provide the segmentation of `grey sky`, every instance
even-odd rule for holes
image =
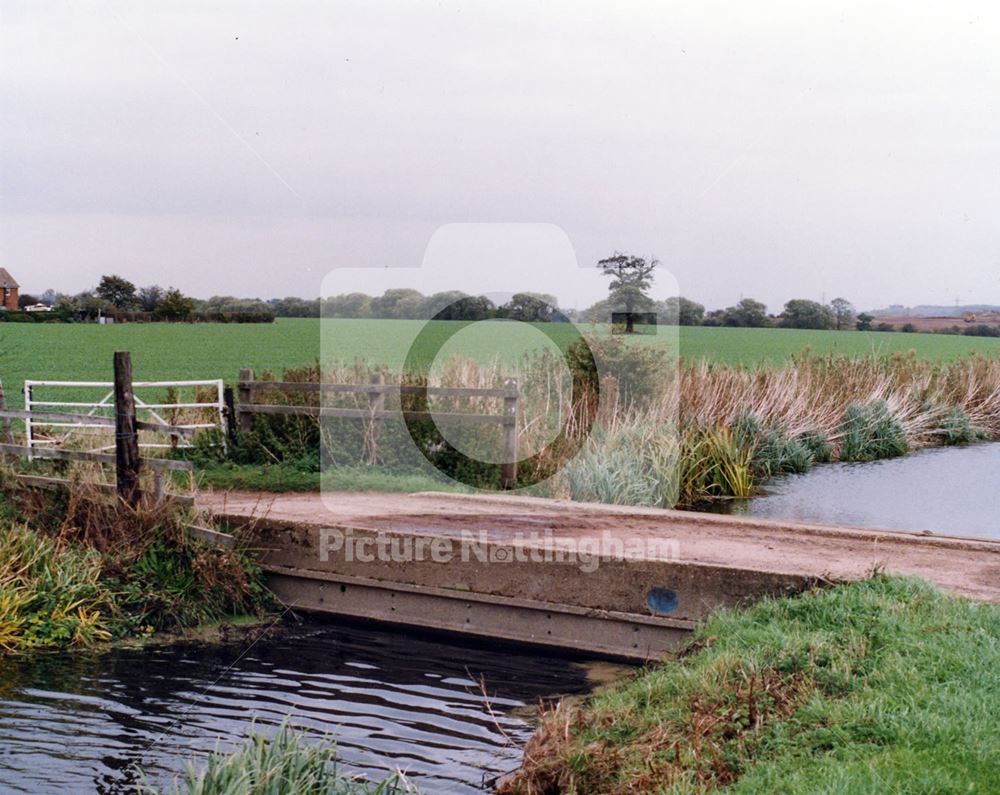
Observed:
[[[356,269],[418,267],[437,228],[450,223],[547,223],[563,229],[581,266],[618,249],[658,256],[685,293],[713,307],[756,296],[776,311],[786,298],[846,295],[864,308],[891,302],[1000,302],[1000,9],[992,3],[552,3],[438,4],[416,3],[69,3],[0,1],[0,261],[29,289],[83,290],[111,270],[143,283],[173,284],[192,294],[315,295],[332,268],[352,268],[331,278],[346,289],[375,290],[376,278]],[[570,307],[600,298],[601,285],[592,278],[569,278],[541,254],[510,264],[509,276],[527,289],[554,292]],[[481,289],[485,264],[450,261],[417,277],[421,290]]]

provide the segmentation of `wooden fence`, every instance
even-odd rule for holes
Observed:
[[[153,497],[158,503],[166,499],[187,504],[194,504],[191,496],[167,494],[163,482],[164,473],[170,471],[193,471],[191,462],[166,459],[141,458],[139,454],[138,435],[141,430],[176,435],[193,435],[193,429],[136,420],[136,407],[132,386],[132,372],[130,354],[117,352],[114,357],[115,373],[115,417],[101,417],[60,412],[43,412],[7,409],[0,386],[0,428],[4,437],[0,447],[0,454],[29,459],[92,462],[102,464],[114,464],[116,471],[116,484],[91,484],[98,489],[115,491],[118,496],[132,506],[137,506],[143,494],[139,488],[139,478],[143,466],[153,471],[154,480]],[[36,420],[58,422],[84,422],[99,427],[107,427],[115,433],[115,454],[54,448],[34,448],[15,444],[10,426],[11,419],[26,421]],[[72,482],[64,479],[27,475],[18,475],[23,483],[37,487],[68,486]]]
[[[516,488],[518,453],[517,426],[519,391],[516,379],[509,379],[503,388],[428,387],[387,384],[381,374],[372,374],[370,384],[347,384],[256,381],[253,369],[242,369],[238,384],[238,403],[234,403],[232,393],[228,393],[227,402],[230,406],[230,415],[236,417],[241,431],[251,430],[254,415],[302,416],[316,418],[340,418],[368,420],[371,443],[368,461],[374,463],[382,420],[399,417],[413,421],[444,419],[467,424],[495,424],[503,427],[503,453],[501,469],[501,487],[507,489]],[[387,394],[459,397],[482,397],[502,400],[502,412],[497,414],[445,413],[422,410],[385,410],[385,398]],[[260,404],[254,398],[261,392],[280,392],[286,394],[359,394],[368,396],[368,408],[341,408],[322,406]]]

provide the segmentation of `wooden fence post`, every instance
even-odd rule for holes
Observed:
[[[380,372],[370,375],[369,383],[380,388],[376,391],[369,392],[369,410],[372,416],[369,421],[369,428],[367,438],[367,464],[372,465],[378,464],[379,440],[383,426],[382,418],[376,415],[384,410],[385,403],[384,382],[384,375]]]
[[[137,430],[135,401],[132,383],[132,364],[129,352],[115,352],[114,357],[114,371],[116,474],[118,497],[133,508],[137,507],[140,498],[139,483],[140,462]]]
[[[503,462],[501,468],[501,488],[506,489],[516,488],[518,459],[517,438],[518,388],[518,383],[516,379],[509,379],[504,383],[508,393],[503,399]]]
[[[25,443],[29,450],[28,461],[33,460],[30,454],[31,449],[34,445],[34,431],[30,413],[33,405],[33,387],[25,382],[23,389],[25,411],[29,412],[24,421]]]
[[[9,444],[14,444],[14,440],[10,418],[4,417],[0,426],[4,441]],[[6,403],[4,390],[2,382],[0,382],[0,410],[6,410],[7,406]]]
[[[243,410],[243,406],[249,406],[252,402],[252,389],[248,384],[254,380],[254,373],[253,369],[241,369],[239,377],[239,406],[237,410],[239,417],[239,427],[242,432],[247,433],[252,429],[253,419],[252,413]]]
[[[237,425],[236,412],[233,387],[225,386],[223,392],[223,400],[225,408],[226,430],[230,445],[236,446],[237,442]]]

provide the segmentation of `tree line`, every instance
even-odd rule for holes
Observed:
[[[92,321],[102,317],[125,321],[204,322],[273,322],[277,313],[268,303],[257,299],[239,299],[232,297],[215,297],[205,300],[188,297],[175,287],[164,288],[158,285],[138,287],[126,278],[116,275],[104,275],[95,288],[76,294],[65,294],[50,289],[39,295],[22,294],[18,299],[21,307],[43,304],[52,308],[53,312],[35,316],[35,320],[76,321]]]
[[[217,296],[204,300],[188,297],[175,288],[163,288],[157,285],[141,287],[118,275],[104,275],[95,289],[71,296],[48,290],[40,296],[21,295],[21,307],[43,302],[54,308],[53,319],[89,321],[101,315],[129,320],[232,322],[271,322],[276,317],[309,318],[487,320],[509,319],[527,322],[563,322],[606,323],[613,317],[623,318],[626,332],[631,332],[638,315],[654,315],[657,323],[672,325],[758,328],[771,327],[824,330],[896,331],[895,327],[866,313],[857,313],[850,300],[839,296],[827,304],[801,298],[788,300],[778,314],[770,314],[765,303],[748,297],[727,308],[707,311],[704,305],[681,295],[655,301],[649,294],[659,261],[616,251],[596,264],[608,281],[608,297],[583,310],[559,308],[553,295],[523,291],[498,306],[489,297],[448,290],[427,295],[411,288],[392,288],[377,296],[354,292],[314,299],[291,297],[267,300]],[[964,329],[965,334],[999,336],[1000,330],[985,324]],[[917,331],[913,324],[905,324],[898,331]],[[963,333],[957,326],[947,333]]]

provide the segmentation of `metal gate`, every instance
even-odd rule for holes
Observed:
[[[106,423],[88,423],[86,417],[107,417],[106,412],[114,412],[114,382],[90,382],[27,380],[23,383],[25,411],[33,413],[25,422],[26,443],[29,448],[45,445],[59,445],[78,430],[98,428],[107,431]],[[220,378],[211,380],[133,382],[137,413],[146,413],[151,420],[161,425],[191,430],[219,428],[224,446],[226,425],[225,416],[224,383]],[[165,402],[143,401],[137,393],[141,390],[194,389],[200,387],[213,388],[215,397],[208,403],[196,398],[189,401]],[[50,388],[65,393],[77,389],[108,389],[107,394],[99,401],[67,400],[60,394],[58,399],[41,399],[36,391]],[[170,412],[185,410],[212,411],[212,421],[196,421],[170,422],[164,415]],[[63,419],[40,419],[46,411],[68,410],[81,413],[81,419],[74,421]],[[179,433],[170,443],[142,443],[140,447],[151,448],[191,447]],[[60,438],[41,438],[35,431],[41,428],[55,429]],[[98,450],[110,449],[111,445]]]

